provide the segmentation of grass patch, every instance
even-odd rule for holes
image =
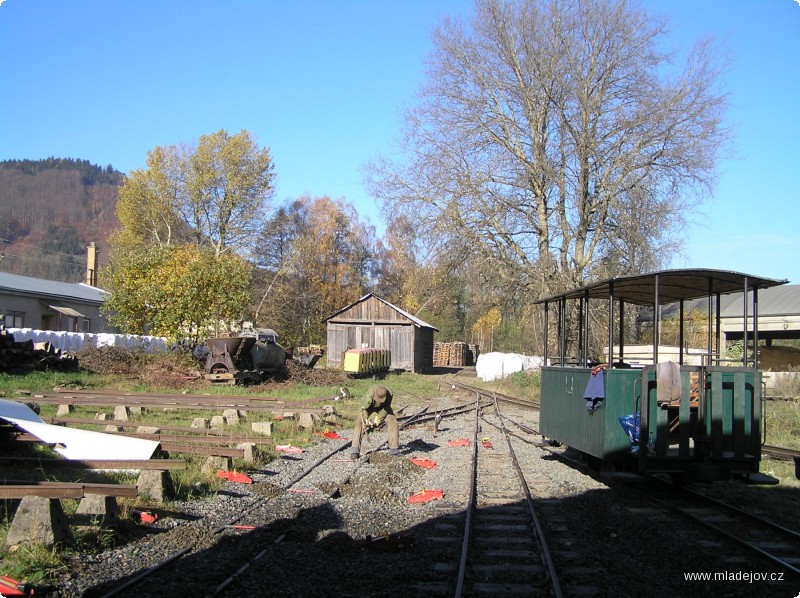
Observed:
[[[539,372],[529,371],[520,371],[514,373],[508,377],[488,382],[484,382],[479,378],[470,378],[468,384],[476,386],[485,389],[527,400],[535,401],[539,402],[540,392],[540,376]]]
[[[3,545],[0,549],[0,568],[3,574],[20,582],[36,585],[68,572],[68,569],[64,561],[64,552],[58,547],[49,548],[39,545],[20,546],[14,550],[7,548]],[[4,541],[9,527],[4,524],[0,529],[0,538]]]
[[[767,401],[762,415],[766,426],[766,442],[771,445],[800,450],[800,401],[792,400],[787,401],[773,400]]]

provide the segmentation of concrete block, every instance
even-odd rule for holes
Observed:
[[[314,428],[315,420],[315,414],[309,413],[301,413],[299,417],[298,423],[299,427],[307,430],[311,430]]]
[[[246,442],[237,444],[236,447],[244,450],[243,460],[247,463],[254,463],[259,453],[255,443]]]
[[[114,410],[114,419],[118,421],[128,421],[130,418],[130,409],[126,406],[116,406]]]
[[[191,425],[191,428],[200,429],[208,429],[210,425],[210,422],[208,418],[194,418]]]
[[[335,407],[332,405],[324,405],[323,408],[323,414],[326,415],[335,415],[336,413]]]
[[[337,416],[335,415],[325,415],[322,420],[326,423],[332,424],[336,424],[337,422]]]
[[[74,410],[74,405],[59,405],[57,411],[56,416],[59,417],[69,416]]]
[[[59,500],[33,496],[28,496],[21,500],[8,531],[5,542],[5,546],[11,546],[29,544],[41,544],[45,546],[50,546],[60,543],[70,543],[73,539],[64,513]]]
[[[96,413],[95,416],[95,420],[102,421],[106,421],[108,418],[108,414],[104,413]]]
[[[238,410],[234,409],[225,409],[222,416],[224,419],[226,424],[231,425],[235,425],[239,423],[239,414]]]
[[[131,415],[136,416],[140,416],[144,415],[147,411],[145,407],[139,406],[132,406],[134,407],[130,407],[130,411]]]
[[[282,414],[282,418],[284,419],[288,419],[292,420],[295,419],[295,413],[293,412],[283,412]]]
[[[272,422],[253,422],[251,425],[252,431],[256,433],[262,434],[266,436],[272,436]]]
[[[232,469],[233,461],[231,457],[209,456],[204,463],[201,469],[201,474],[209,476],[215,476],[218,470],[229,471]]]
[[[72,522],[79,525],[96,525],[105,526],[115,524],[119,519],[120,515],[120,511],[115,497],[111,496],[93,495],[86,495],[80,502],[74,516],[72,518]]]
[[[142,470],[137,480],[137,488],[140,495],[146,495],[151,502],[160,503],[171,500],[174,496],[174,486],[169,471],[159,470]]]
[[[136,430],[136,434],[161,434],[161,429],[155,426],[138,426]]]
[[[220,429],[224,428],[225,420],[224,416],[212,416],[210,423],[210,427],[214,429]]]
[[[105,426],[104,431],[107,432],[123,432],[124,430],[123,426],[118,426],[113,424],[109,424]]]

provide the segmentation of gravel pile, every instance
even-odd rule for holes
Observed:
[[[445,419],[437,431],[427,422],[401,430],[401,456],[388,456],[382,431],[363,443],[361,460],[352,463],[344,449],[323,463],[316,471],[285,490],[305,470],[335,448],[345,449],[351,433],[341,440],[324,440],[297,455],[286,455],[253,474],[253,486],[229,483],[214,499],[174,505],[174,512],[161,512],[155,525],[141,527],[142,536],[118,547],[95,554],[78,554],[58,587],[36,593],[40,596],[157,596],[298,596],[389,596],[452,595],[460,552],[471,447],[449,447],[448,441],[472,436],[475,425],[472,415]],[[767,571],[768,567],[709,536],[701,536],[674,518],[644,506],[634,496],[559,461],[551,453],[517,437],[513,442],[538,506],[566,595],[623,596],[695,596],[703,592],[731,596],[795,596],[797,587],[787,582],[770,585],[765,583],[684,581],[684,572]],[[191,545],[191,551],[133,587],[118,591],[141,573]],[[423,489],[442,489],[443,500],[411,505],[407,498]],[[410,456],[425,457],[438,463],[435,469],[420,468],[409,461]],[[479,433],[500,443],[499,430],[484,422]],[[228,529],[212,535],[208,531],[231,523],[255,529]],[[531,414],[516,413],[511,417],[535,427]],[[440,397],[437,405],[443,409],[451,399]]]

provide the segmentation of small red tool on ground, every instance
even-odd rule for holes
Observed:
[[[430,460],[426,458],[414,457],[410,457],[409,460],[414,464],[418,466],[423,468],[432,469],[437,466],[437,462]]]
[[[0,595],[5,597],[20,596],[32,596],[36,594],[33,587],[26,583],[22,583],[10,577],[4,576],[0,576]]]
[[[138,520],[143,523],[150,524],[155,523],[158,517],[157,513],[141,510],[135,509],[131,511],[132,516]]]
[[[236,483],[248,484],[252,484],[252,479],[248,476],[239,472],[218,470],[216,474],[217,477]]]
[[[340,435],[336,432],[327,431],[323,434],[326,438],[333,439],[339,439]]]
[[[482,446],[485,448],[493,448],[492,442],[491,442],[490,438],[486,437],[485,436],[482,440]]]
[[[276,451],[289,454],[299,454],[303,452],[303,449],[299,447],[295,447],[291,445],[277,445],[275,448]]]
[[[463,438],[465,439],[459,439],[453,440],[448,442],[448,446],[453,447],[469,446],[470,442],[468,438]]]
[[[434,500],[439,500],[443,498],[443,490],[427,490],[423,489],[422,491],[413,495],[408,498],[408,502],[413,503],[421,503],[428,502]]]

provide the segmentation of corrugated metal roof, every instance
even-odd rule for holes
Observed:
[[[713,293],[729,294],[743,291],[745,279],[749,288],[763,289],[786,284],[787,280],[770,279],[737,272],[706,269],[675,269],[636,275],[623,276],[596,282],[568,291],[539,300],[537,303],[552,302],[563,298],[570,299],[580,299],[588,294],[589,298],[608,298],[612,288],[614,297],[631,304],[646,305],[654,305],[656,281],[658,285],[659,304],[665,304],[685,300],[690,300],[708,296],[710,287]]]
[[[346,306],[335,312],[323,320],[324,323],[333,318],[337,315],[349,309],[355,305],[364,301],[371,297],[385,304],[409,319],[417,325],[421,327],[433,329],[433,330],[438,332],[438,329],[414,316],[391,303],[377,296],[372,293],[368,293],[356,301]]]
[[[795,316],[800,315],[800,285],[785,285],[782,286],[759,290],[758,295],[758,312],[760,317],[771,316]],[[742,292],[726,296],[720,303],[720,317],[741,317],[743,313]],[[748,293],[748,310],[752,316],[752,293]]]
[[[38,295],[48,297],[55,297],[67,299],[74,299],[88,302],[103,303],[108,293],[98,288],[81,283],[75,284],[36,278],[0,272],[0,290],[29,295]]]

